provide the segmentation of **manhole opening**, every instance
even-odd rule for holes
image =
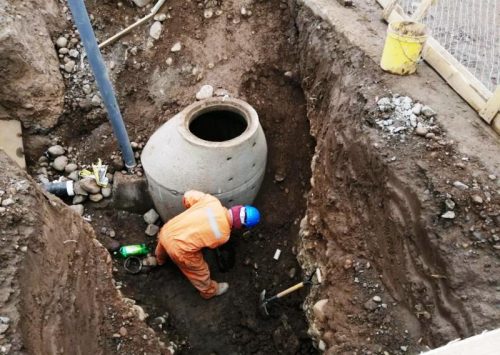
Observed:
[[[197,137],[204,140],[214,142],[224,142],[235,138],[242,134],[246,129],[248,125],[246,119],[239,113],[227,110],[215,110],[213,111],[205,112],[194,118],[189,125],[189,130]]]

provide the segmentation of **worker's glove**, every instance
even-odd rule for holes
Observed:
[[[158,264],[155,256],[148,255],[148,256],[144,258],[142,262],[143,266],[157,266]]]

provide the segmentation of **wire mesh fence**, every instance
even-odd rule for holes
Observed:
[[[422,20],[427,26],[432,36],[479,80],[491,91],[495,90],[496,86],[500,84],[500,0],[437,0],[427,13],[426,17]],[[399,0],[399,3],[407,14],[411,16],[416,10],[421,1],[415,0]]]

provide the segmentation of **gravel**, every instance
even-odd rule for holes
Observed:
[[[59,37],[56,41],[56,46],[59,48],[63,48],[67,46],[68,42],[68,40],[64,37],[63,36]]]
[[[380,119],[376,119],[375,122],[383,131],[387,132],[392,136],[409,134],[414,131],[418,136],[426,136],[434,126],[433,117],[437,114],[434,112],[429,116],[425,115],[425,112],[429,113],[431,109],[427,106],[424,106],[420,103],[414,103],[410,97],[406,96],[395,96],[391,97],[384,97],[377,101],[378,109],[382,114]]]

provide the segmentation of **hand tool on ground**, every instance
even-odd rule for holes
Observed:
[[[269,316],[269,313],[267,307],[269,303],[279,299],[295,291],[300,289],[306,285],[312,285],[314,284],[312,280],[315,274],[318,284],[322,282],[321,272],[319,268],[316,268],[314,272],[308,277],[303,281],[269,298],[266,298],[266,292],[265,288],[260,294],[259,301],[259,309],[260,313],[264,316]]]

